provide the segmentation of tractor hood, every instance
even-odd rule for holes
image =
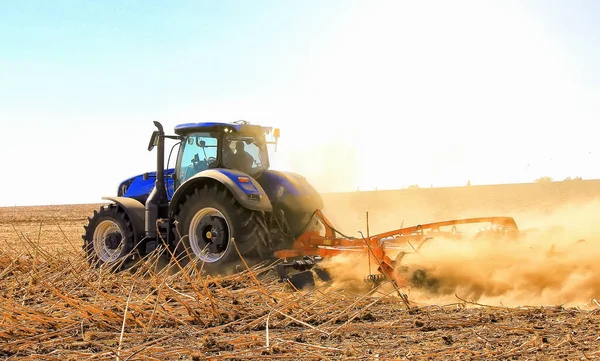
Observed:
[[[147,198],[154,186],[156,178],[156,171],[151,172],[147,172],[148,176],[147,180],[143,180],[143,174],[140,174],[127,179],[120,183],[117,192],[117,196],[133,198],[144,204]],[[167,194],[169,198],[173,193],[173,180],[168,176],[173,173],[175,169],[171,168],[166,170],[165,171],[165,180],[167,188]]]

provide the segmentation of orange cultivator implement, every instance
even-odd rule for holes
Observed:
[[[299,289],[314,285],[314,278],[311,271],[315,271],[318,277],[328,282],[332,278],[325,269],[319,267],[325,259],[329,259],[345,252],[362,252],[377,265],[378,274],[370,274],[365,277],[365,281],[373,285],[379,284],[384,281],[390,281],[398,288],[410,285],[410,277],[399,264],[406,253],[418,252],[425,242],[437,238],[461,240],[465,237],[464,233],[458,231],[457,226],[487,223],[485,226],[476,228],[475,237],[515,239],[519,236],[519,230],[513,217],[483,217],[458,219],[411,226],[375,235],[358,238],[348,237],[337,231],[321,211],[317,211],[314,215],[319,222],[323,226],[320,232],[312,231],[302,234],[294,243],[291,249],[276,251],[275,256],[280,259],[301,258],[302,259],[276,265],[280,281],[289,281],[295,288]],[[393,260],[389,257],[390,251],[397,251],[397,255]],[[368,232],[368,212],[367,214],[367,234]],[[290,273],[291,269],[300,272]]]

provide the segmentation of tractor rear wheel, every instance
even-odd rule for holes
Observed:
[[[83,247],[89,264],[94,267],[107,267],[117,271],[122,269],[134,246],[134,238],[132,225],[125,213],[114,204],[110,204],[102,207],[97,211],[95,210],[92,217],[88,217],[88,224],[84,226]]]
[[[268,234],[264,213],[246,209],[221,185],[205,185],[200,189],[195,189],[180,206],[177,217],[179,234],[182,238],[178,243],[176,249],[176,254],[182,267],[193,259],[198,260],[198,269],[202,268],[209,274],[213,275],[220,274],[224,275],[234,273],[234,267],[239,266],[243,269],[244,265],[239,256],[240,253],[248,265],[252,265],[260,261],[258,256],[268,243]]]

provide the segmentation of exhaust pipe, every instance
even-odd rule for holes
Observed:
[[[157,149],[157,164],[155,185],[146,202],[145,207],[145,229],[146,237],[155,238],[157,237],[156,222],[159,217],[164,216],[168,203],[165,185],[164,168],[164,159],[165,149],[164,142],[165,136],[162,124],[154,120],[154,124],[158,130],[153,132],[148,149],[152,150],[156,145]]]
[[[157,142],[158,146],[157,153],[157,172],[156,176],[155,187],[165,193],[165,200],[166,198],[165,182],[164,173],[164,158],[165,154],[164,139],[164,134],[165,136],[164,130],[162,124],[157,121],[154,121],[154,125],[158,128],[158,137]]]

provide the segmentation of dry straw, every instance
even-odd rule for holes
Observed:
[[[144,360],[347,359],[397,359],[401,360],[454,359],[488,360],[538,357],[584,359],[600,359],[596,311],[563,308],[559,306],[516,308],[488,307],[460,299],[455,304],[440,306],[415,306],[407,311],[403,300],[389,290],[378,289],[360,294],[324,284],[305,292],[293,292],[276,278],[271,265],[261,264],[227,277],[207,277],[202,272],[202,265],[192,263],[173,272],[156,267],[156,254],[150,255],[137,268],[115,274],[106,269],[89,267],[81,251],[64,237],[71,251],[54,252],[22,234],[15,228],[20,245],[5,243],[0,250],[0,357],[7,360]]]

